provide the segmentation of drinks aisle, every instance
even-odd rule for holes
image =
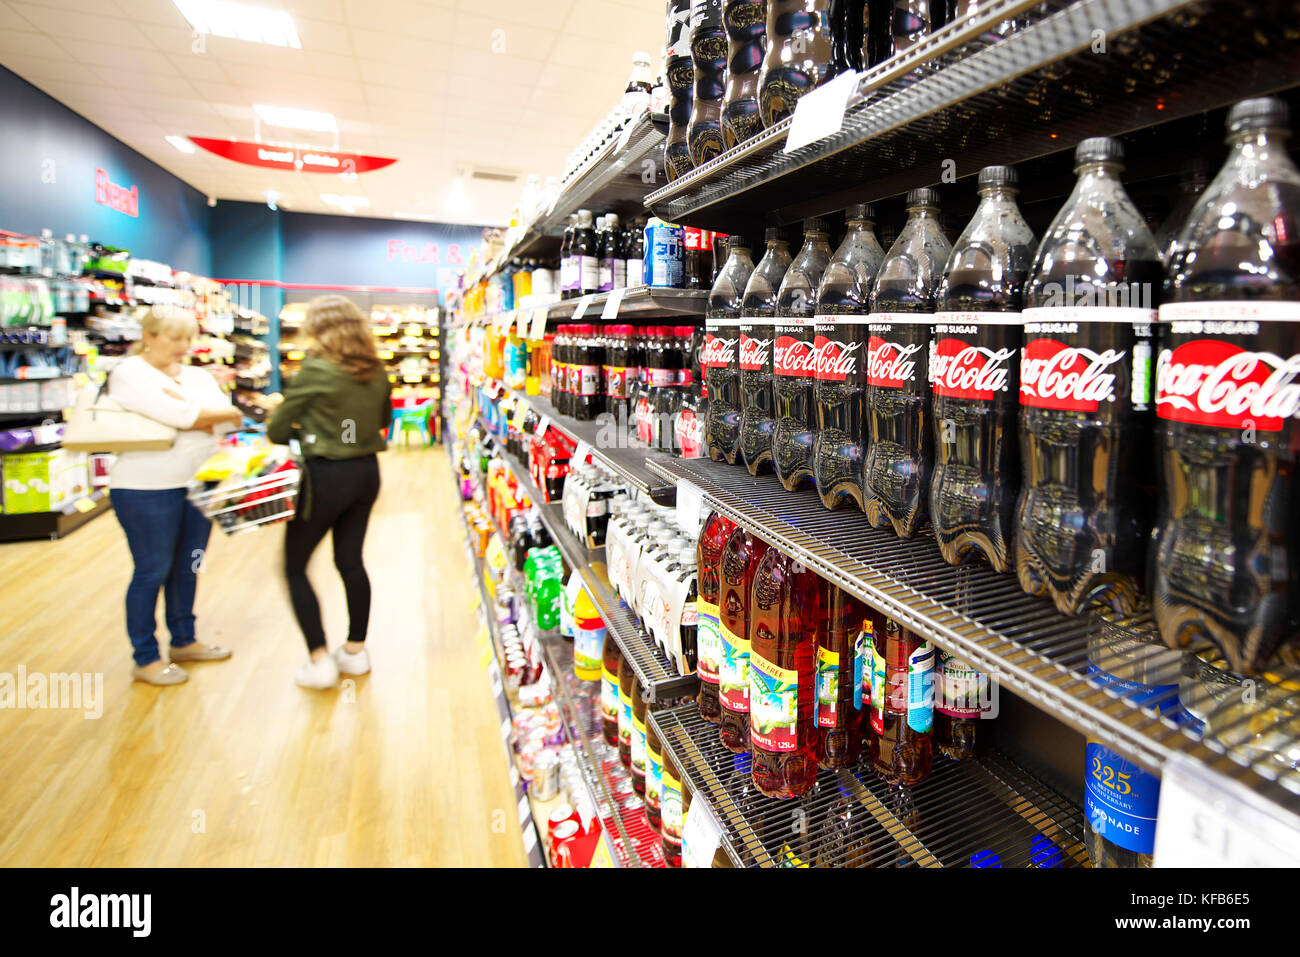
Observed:
[[[497,718],[472,632],[478,620],[466,597],[475,589],[452,518],[455,496],[443,449],[436,448],[387,452],[380,458],[384,484],[365,548],[374,594],[370,636],[373,671],[332,693],[314,693],[294,686],[293,674],[305,651],[282,581],[280,528],[227,538],[214,528],[196,605],[200,639],[234,648],[230,661],[192,665],[188,684],[163,690],[132,681],[121,604],[132,564],[117,521],[97,521],[67,540],[11,545],[0,553],[0,575],[8,584],[9,620],[18,624],[0,638],[6,661],[31,673],[102,673],[101,717],[32,708],[8,711],[9,741],[0,760],[0,805],[15,810],[0,821],[0,866],[521,866],[526,862],[518,828],[492,829],[493,810],[515,811]],[[327,543],[310,565],[332,646],[342,638],[347,614]]]

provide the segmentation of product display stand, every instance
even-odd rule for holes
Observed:
[[[58,540],[100,515],[110,510],[111,506],[107,490],[97,489],[66,504],[59,511],[22,514],[0,514],[0,542],[39,539]]]

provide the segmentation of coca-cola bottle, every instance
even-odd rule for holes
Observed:
[[[735,753],[744,753],[750,750],[750,690],[749,686],[750,646],[750,625],[752,590],[756,568],[770,546],[738,526],[733,531],[722,553],[721,565],[720,624],[721,656],[719,666],[720,719],[719,732],[722,744]]]
[[[1300,213],[1300,172],[1287,154],[1288,110],[1283,100],[1268,98],[1243,101],[1231,110],[1228,120],[1230,156],[1181,232],[1159,316],[1167,334],[1157,365],[1158,452],[1162,463],[1160,509],[1151,565],[1152,602],[1161,637],[1172,648],[1212,641],[1235,671],[1257,673],[1280,643],[1295,642],[1300,625],[1300,471],[1296,470],[1300,447]]]
[[[766,31],[767,0],[723,0],[723,18],[728,41],[726,84],[721,119],[725,148],[729,149],[761,132],[763,128],[758,101],[758,88],[765,47]]]
[[[863,504],[869,524],[879,528],[891,526],[899,537],[911,538],[924,518],[928,504],[928,484],[933,461],[928,355],[935,308],[935,295],[952,249],[938,220],[938,195],[934,189],[911,190],[907,198],[908,220],[883,262],[872,293],[869,338],[867,404],[870,445],[865,468]]]
[[[727,55],[727,38],[722,21],[722,0],[691,0],[691,52],[694,69],[694,99],[688,133],[688,144],[692,163],[698,168],[721,154],[725,149],[721,124],[721,113],[726,77]]]
[[[1143,560],[1153,506],[1152,403],[1151,388],[1152,344],[1163,270],[1151,233],[1121,184],[1123,146],[1110,138],[1085,139],[1075,151],[1079,181],[1039,246],[1026,290],[1020,381],[1020,431],[1023,486],[1018,505],[1016,563],[1020,586],[1029,594],[1049,596],[1061,612],[1074,615],[1094,600],[1123,615],[1135,612],[1140,598]]]
[[[1012,569],[1015,509],[1019,488],[1019,452],[1015,425],[1019,409],[1019,354],[1024,286],[1036,247],[1034,236],[1015,203],[1017,176],[1011,167],[991,166],[979,172],[980,205],[954,248],[938,292],[930,370],[933,405],[935,464],[930,493],[931,518],[941,554],[952,565],[981,554],[997,572]]]
[[[818,293],[815,332],[816,365],[814,389],[817,434],[813,451],[813,477],[823,505],[830,510],[852,504],[861,509],[867,434],[865,399],[868,354],[867,327],[870,295],[885,253],[873,232],[874,210],[869,204],[858,204],[847,209],[847,234],[828,264]]]
[[[774,428],[772,386],[772,346],[779,288],[791,261],[788,245],[777,228],[768,228],[765,233],[766,251],[748,280],[742,302],[738,346],[742,405],[740,436],[741,458],[749,473],[756,476],[773,470],[771,441]]]
[[[767,43],[759,84],[759,105],[764,128],[769,128],[793,112],[799,99],[822,82],[832,58],[831,20],[829,14],[829,0],[768,0],[766,35]]]
[[[723,552],[737,526],[732,521],[718,512],[712,512],[704,522],[697,545],[697,566],[698,586],[697,664],[696,669],[700,679],[700,687],[697,700],[700,716],[711,723],[718,723],[720,717],[719,670],[722,655],[720,631],[721,567]]]
[[[816,724],[818,741],[817,758],[820,767],[828,769],[853,766],[860,755],[863,735],[861,730],[862,702],[862,658],[857,643],[864,629],[865,608],[859,600],[826,581],[822,581],[819,605],[820,620],[817,637]]]
[[[832,253],[824,220],[813,218],[805,222],[804,244],[784,276],[778,295],[777,322],[774,328],[773,369],[774,428],[772,445],[775,473],[789,492],[813,483],[813,444],[816,436],[813,391],[815,376],[815,325],[818,289]]]
[[[694,104],[694,67],[691,54],[691,0],[669,0],[667,11],[665,70],[669,94],[669,131],[664,148],[664,162],[666,177],[670,182],[687,173],[693,168],[688,141],[688,129]],[[629,279],[629,285],[637,285]]]
[[[755,573],[750,618],[750,736],[753,780],[757,789],[767,797],[792,798],[802,795],[814,784],[817,772],[815,713],[817,640],[819,620],[819,579],[795,559],[775,549],[768,549]]]
[[[736,464],[739,449],[741,406],[739,353],[737,348],[739,324],[744,291],[754,268],[749,247],[743,236],[733,235],[728,244],[728,258],[710,292],[706,312],[705,340],[701,364],[704,372],[708,400],[705,431],[705,440],[709,456],[715,461]]]
[[[844,72],[865,70],[864,51],[866,32],[865,14],[867,5],[866,0],[830,0],[829,13],[832,38],[832,57],[825,74],[824,82]]]
[[[929,775],[933,761],[932,742],[935,647],[899,625],[895,620],[886,618],[883,634],[875,637],[871,723],[874,734],[870,741],[871,760],[880,776],[889,782],[909,787],[918,784]]]

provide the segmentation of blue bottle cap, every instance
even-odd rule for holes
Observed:
[[[733,761],[733,768],[735,772],[745,774],[750,774],[752,769],[752,755],[749,753],[735,755]]]
[[[1031,865],[1038,868],[1060,868],[1063,861],[1063,852],[1043,835],[1036,835],[1033,840],[1031,850]]]
[[[970,859],[970,864],[972,868],[1001,868],[1001,856],[989,850],[982,850],[972,855]]]

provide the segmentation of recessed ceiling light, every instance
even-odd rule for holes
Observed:
[[[222,0],[174,0],[175,4],[197,33],[272,45],[301,49],[301,44],[292,17],[285,11]]]
[[[320,194],[320,199],[328,205],[336,206],[350,212],[358,208],[370,208],[370,200],[364,196],[334,194],[333,193]]]
[[[259,104],[253,104],[253,109],[263,123],[272,126],[318,132],[337,132],[337,124],[335,116],[329,113]]]
[[[197,151],[195,145],[186,138],[180,136],[170,135],[165,137],[165,140],[177,150],[187,154],[193,154]]]
[[[273,211],[277,211],[277,204],[280,198],[280,193],[272,189],[263,190],[263,192],[268,208]]]

